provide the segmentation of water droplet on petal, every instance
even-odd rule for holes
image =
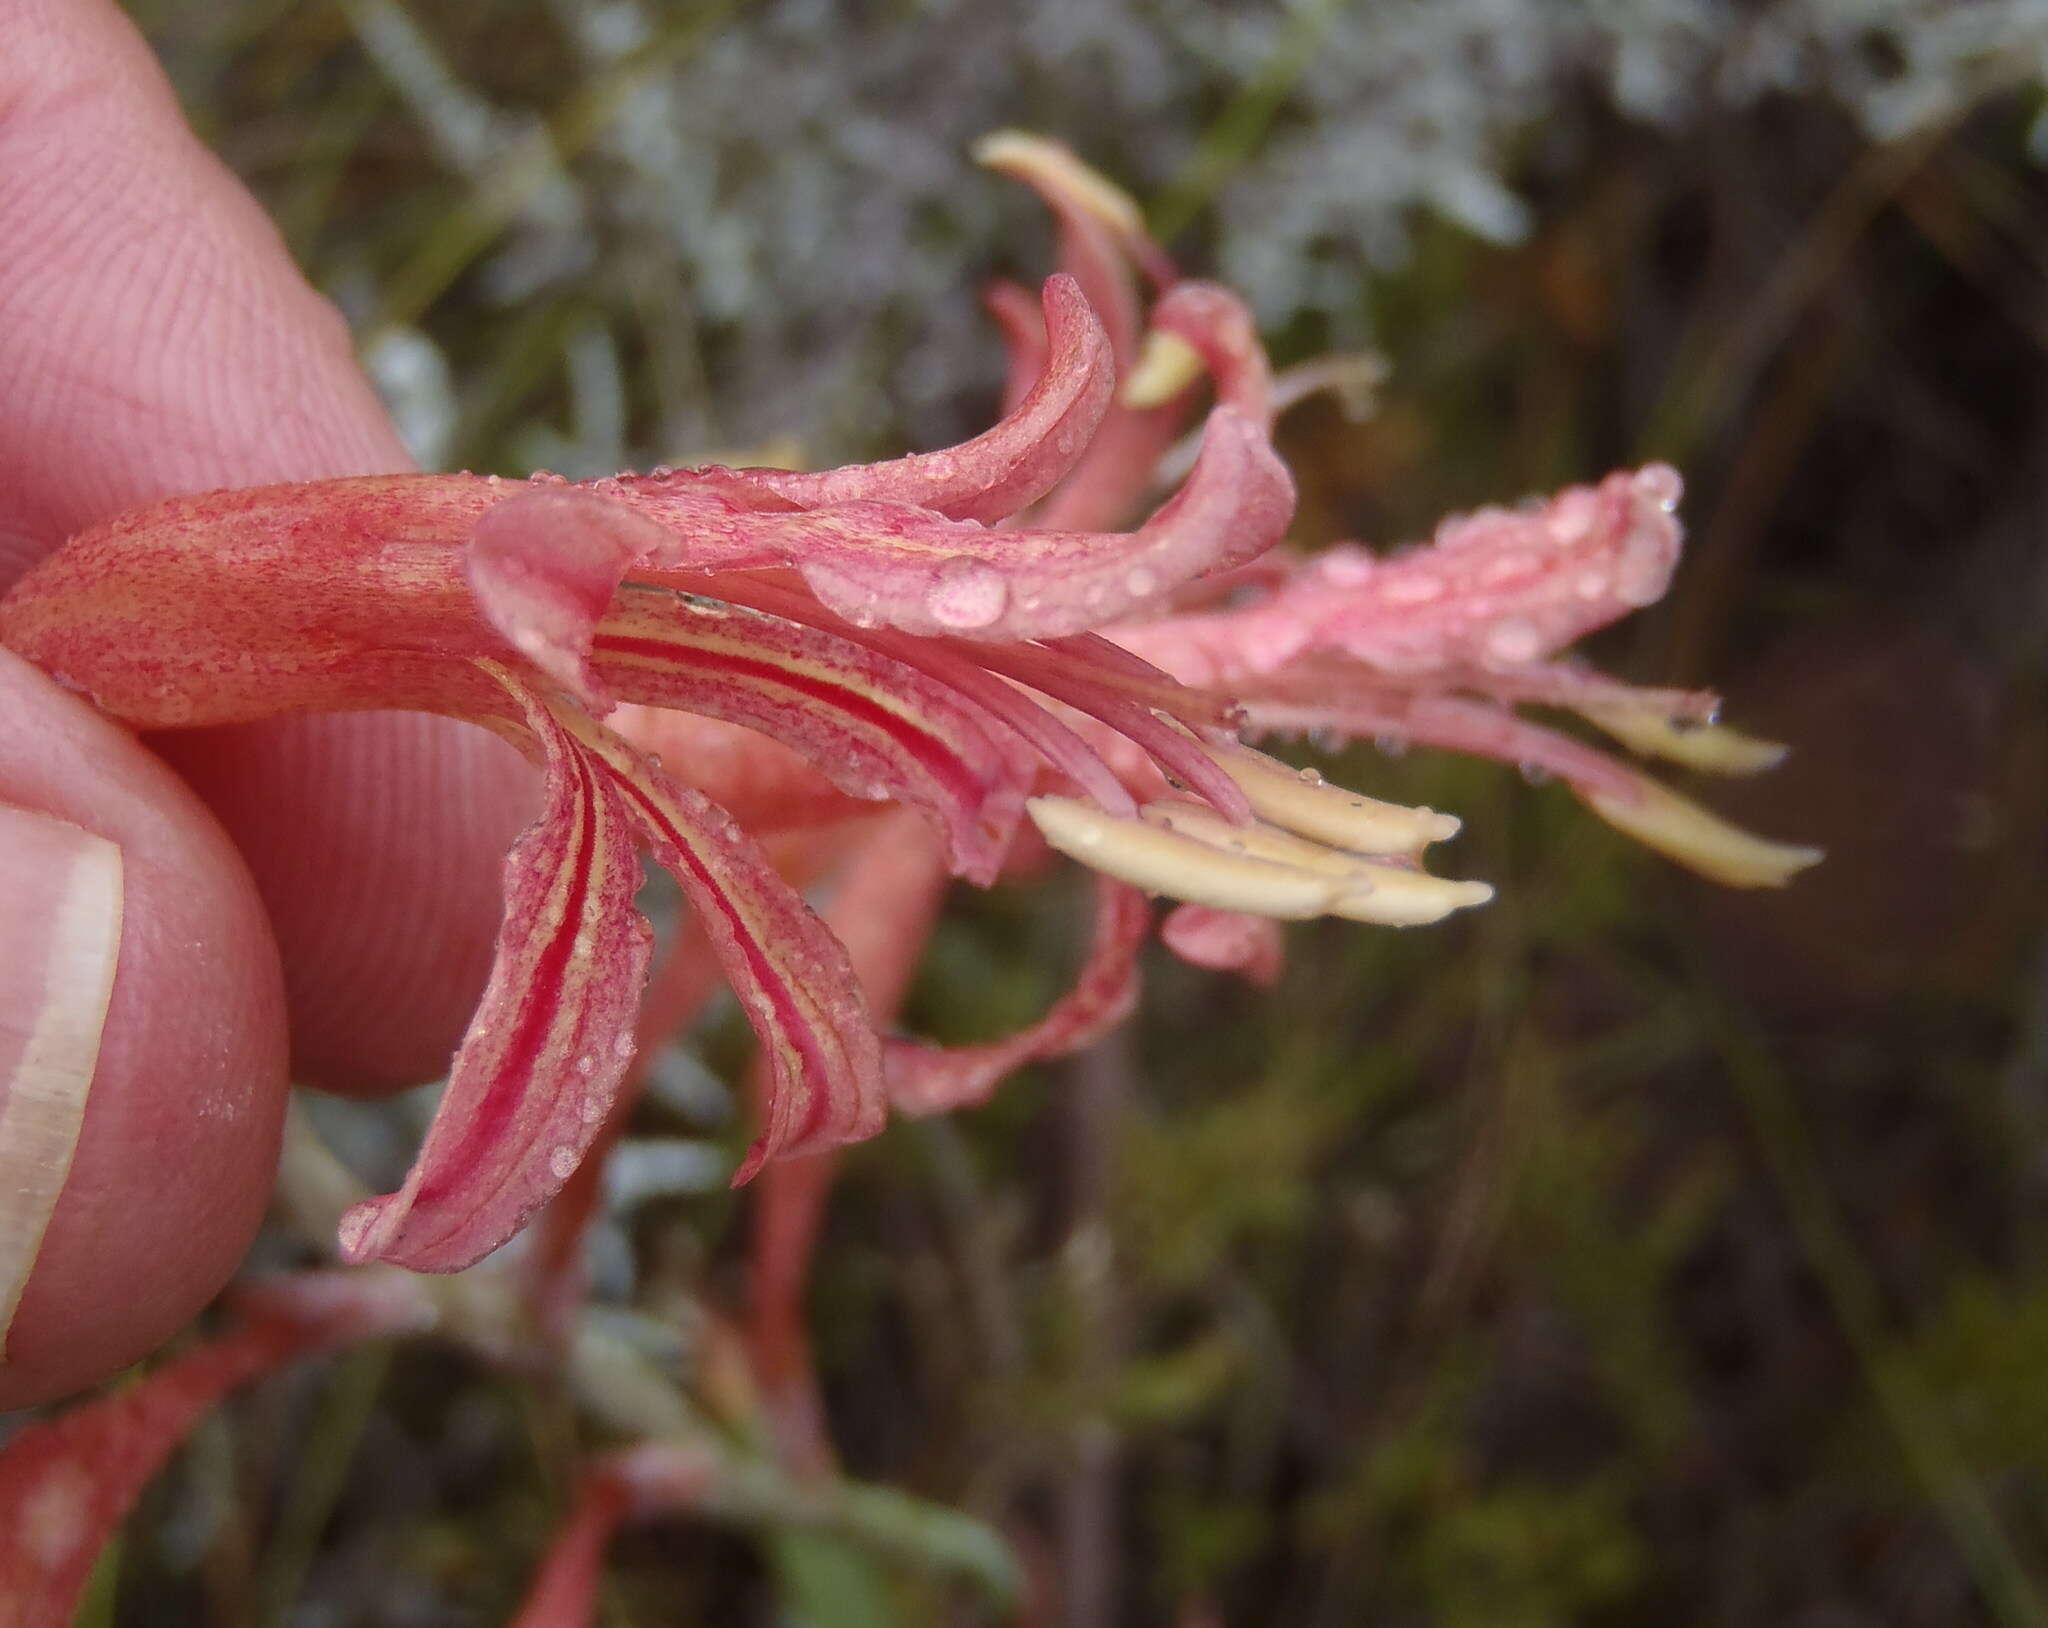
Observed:
[[[1668,464],[1654,463],[1644,467],[1633,476],[1631,485],[1638,495],[1654,503],[1667,513],[1675,511],[1683,492],[1683,480],[1677,471]]]
[[[1142,598],[1151,595],[1157,589],[1157,577],[1153,571],[1143,566],[1138,566],[1131,569],[1126,575],[1125,586],[1132,595]]]
[[[1374,565],[1372,560],[1358,553],[1347,551],[1334,551],[1324,556],[1320,562],[1322,575],[1334,586],[1351,587],[1361,584],[1374,574]]]
[[[1413,570],[1390,574],[1381,581],[1378,594],[1386,604],[1407,605],[1426,603],[1441,597],[1447,588],[1440,576]]]
[[[997,568],[971,556],[958,555],[941,562],[925,598],[925,608],[933,620],[944,626],[961,629],[983,628],[999,619],[1008,603],[1009,586]]]
[[[1543,652],[1543,635],[1533,622],[1524,617],[1508,617],[1495,624],[1485,635],[1484,643],[1487,660],[1506,665],[1515,665],[1534,660]]]
[[[595,1074],[597,1066],[596,1058],[592,1055],[586,1054],[577,1058],[574,1065],[575,1071],[578,1075],[588,1079]]]
[[[1304,783],[1314,785],[1318,785],[1324,783],[1324,777],[1320,770],[1313,767],[1303,767],[1298,772],[1298,779]]]
[[[549,1156],[549,1169],[557,1180],[567,1180],[575,1171],[578,1161],[575,1150],[566,1144],[555,1148]]]
[[[622,1061],[628,1060],[634,1055],[636,1048],[634,1039],[630,1034],[622,1033],[615,1038],[612,1048],[614,1056]]]

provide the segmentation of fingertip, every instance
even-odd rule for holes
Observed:
[[[0,1181],[11,1189],[0,1209],[0,1292],[19,1292],[0,1369],[0,1407],[21,1406],[88,1386],[147,1352],[197,1312],[231,1274],[259,1223],[271,1191],[286,1087],[283,999],[275,951],[249,879],[207,810],[132,738],[0,651],[0,802],[10,811],[1,827],[0,912],[15,934],[0,991]]]
[[[502,874],[507,849],[537,809],[537,776],[512,748],[474,726],[422,714],[323,715],[155,736],[153,744],[215,810],[250,866],[283,955],[295,1078],[347,1094],[376,1095],[441,1076],[476,1006],[491,964],[503,905]]]

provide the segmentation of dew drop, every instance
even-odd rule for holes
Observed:
[[[1478,580],[1481,586],[1496,587],[1531,575],[1538,565],[1537,561],[1527,553],[1509,552],[1489,561],[1478,571]]]
[[[1372,560],[1357,553],[1347,551],[1330,553],[1322,558],[1321,571],[1326,580],[1335,586],[1352,587],[1360,585],[1375,573]]]
[[[1380,598],[1388,604],[1407,605],[1427,603],[1440,597],[1446,592],[1446,585],[1440,577],[1423,572],[1409,571],[1392,575],[1389,580],[1384,580],[1379,589]]]
[[[615,1038],[612,1047],[614,1057],[622,1061],[630,1060],[636,1051],[635,1040],[630,1034],[622,1033]]]
[[[1321,771],[1311,766],[1302,768],[1298,771],[1297,778],[1303,783],[1313,785],[1319,785],[1324,783],[1324,777]]]
[[[1125,578],[1125,586],[1132,595],[1142,598],[1149,596],[1155,592],[1158,584],[1156,574],[1146,567],[1141,566],[1130,569]]]
[[[576,1059],[574,1066],[575,1071],[578,1075],[587,1079],[595,1074],[597,1066],[597,1059],[592,1054],[584,1054]]]
[[[578,1162],[575,1150],[566,1144],[556,1147],[549,1155],[549,1167],[551,1172],[558,1180],[567,1180],[574,1172]]]
[[[606,1101],[601,1093],[592,1092],[585,1095],[581,1100],[578,1107],[579,1118],[586,1124],[595,1124],[604,1117],[607,1109]]]
[[[662,767],[662,759],[659,753],[648,752],[645,756],[645,760],[648,766],[657,770]]]
[[[1523,617],[1508,617],[1495,624],[1486,634],[1484,640],[1485,652],[1488,659],[1501,664],[1514,665],[1534,660],[1543,650],[1542,633],[1533,622]]]
[[[1644,467],[1633,476],[1631,484],[1638,495],[1654,503],[1666,513],[1675,512],[1683,492],[1683,480],[1675,469],[1665,463],[1653,463]]]

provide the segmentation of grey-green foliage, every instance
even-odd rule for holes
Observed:
[[[1795,0],[1760,6],[1698,0],[1316,0],[1243,7],[1175,0],[874,3],[766,0],[721,14],[632,0],[550,0],[545,11],[583,82],[616,72],[681,17],[704,34],[674,67],[634,84],[599,137],[600,167],[579,187],[559,168],[521,191],[512,230],[487,267],[487,285],[507,304],[591,289],[633,262],[673,267],[687,291],[688,326],[716,384],[664,415],[654,448],[587,447],[599,462],[621,450],[668,452],[792,433],[820,450],[846,451],[874,432],[877,382],[914,435],[944,434],[961,389],[987,385],[995,359],[971,295],[996,243],[1023,244],[1015,200],[965,170],[964,149],[976,134],[1003,122],[1089,134],[1093,156],[1148,193],[1213,205],[1218,269],[1249,294],[1268,326],[1314,314],[1346,342],[1371,338],[1367,277],[1403,258],[1417,211],[1434,212],[1491,241],[1516,240],[1533,218],[1517,182],[1534,144],[1575,141],[1589,89],[1631,122],[1679,132],[1705,108],[1782,92],[1814,93],[1845,108],[1873,140],[1895,139],[1944,120],[1989,90],[2038,85],[2048,73],[2048,3],[2038,0]],[[532,108],[495,104],[471,67],[442,64],[432,34],[437,8],[348,0],[356,35],[430,135],[437,160],[482,190],[543,138]]]

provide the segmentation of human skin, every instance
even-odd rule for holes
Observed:
[[[5,1127],[9,1072],[69,985],[43,953],[65,876],[118,875],[118,954],[74,1157],[7,1334],[0,1409],[82,1389],[145,1353],[193,1315],[234,1270],[267,1202],[288,1076],[361,1093],[412,1084],[441,1072],[483,983],[499,911],[501,856],[531,807],[530,772],[507,747],[462,724],[414,715],[329,716],[139,741],[0,651],[0,1129]],[[340,317],[305,284],[257,203],[187,128],[156,62],[125,16],[101,0],[15,0],[0,9],[0,475],[0,591],[72,534],[116,512],[177,492],[406,469],[405,452],[356,366]]]

